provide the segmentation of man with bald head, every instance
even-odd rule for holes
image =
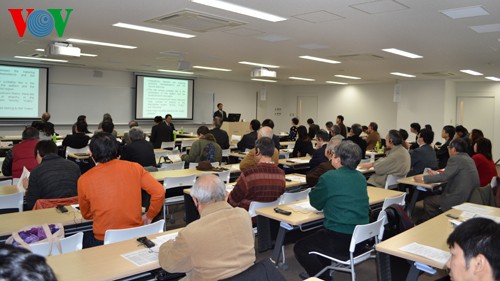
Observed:
[[[240,163],[240,169],[242,172],[245,170],[256,166],[258,161],[255,159],[256,151],[253,147],[245,157]],[[271,138],[272,140],[273,136],[273,129],[269,127],[265,126],[259,129],[257,135],[257,139],[259,139],[263,137]],[[274,152],[272,156],[272,162],[273,162],[277,165],[278,165],[279,157],[279,152],[275,147]]]
[[[186,273],[186,277],[180,280],[191,280],[202,281],[226,279],[242,272],[254,264],[255,260],[254,237],[251,220],[248,212],[241,208],[233,208],[226,201],[227,194],[224,183],[217,175],[206,175],[199,177],[191,190],[190,194],[200,214],[200,219],[191,223],[179,232],[175,240],[169,240],[160,247],[159,262],[162,268],[171,273],[177,272]]]

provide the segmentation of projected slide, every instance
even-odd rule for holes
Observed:
[[[154,77],[137,76],[136,118],[140,119],[149,118],[153,118],[158,115],[163,116],[170,113],[174,119],[192,119],[193,82],[193,80],[177,79]]]
[[[39,117],[46,107],[46,69],[32,68],[0,65],[0,118],[35,118]]]

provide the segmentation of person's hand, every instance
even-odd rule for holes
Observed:
[[[439,172],[431,169],[430,168],[427,172],[428,174],[433,175],[439,174]]]
[[[423,176],[421,175],[416,175],[418,176],[414,176],[413,178],[415,182],[421,183],[425,182],[423,180]]]
[[[142,217],[142,218],[144,225],[147,225],[151,223],[152,221],[151,219],[147,218],[146,214],[145,213]]]
[[[22,180],[22,184],[25,190],[27,190],[29,186],[29,178],[25,178]]]

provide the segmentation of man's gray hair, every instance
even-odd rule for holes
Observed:
[[[192,188],[190,193],[192,197],[196,198],[199,203],[202,204],[212,203],[221,201],[225,201],[226,195],[226,190],[224,182],[216,175],[210,174],[208,175],[203,175],[198,178]]]
[[[129,137],[132,142],[135,141],[144,139],[144,133],[142,129],[143,128],[137,127],[132,127],[129,131]]]
[[[349,140],[345,140],[335,147],[335,157],[340,158],[342,166],[344,166],[354,170],[360,162],[362,154],[361,148],[353,142]]]
[[[259,129],[258,134],[262,137],[267,137],[272,139],[273,137],[273,129],[269,127],[265,126]]]
[[[342,142],[342,139],[336,138],[335,139],[331,139],[328,143],[327,148],[326,148],[330,155],[333,155],[335,150],[336,146]]]
[[[333,131],[335,135],[339,135],[341,133],[341,129],[340,126],[336,125],[335,124],[332,128],[332,132]]]

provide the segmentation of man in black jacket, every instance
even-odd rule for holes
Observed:
[[[144,131],[139,127],[134,127],[129,130],[128,136],[131,142],[123,147],[122,151],[121,160],[125,160],[138,163],[144,167],[151,166],[155,166],[156,162],[155,157],[153,145],[145,140]]]
[[[166,122],[162,121],[156,125],[152,127],[150,140],[153,145],[154,148],[160,148],[162,142],[168,142],[173,141],[173,128],[165,123]]]
[[[217,143],[222,149],[226,149],[230,148],[229,137],[226,131],[221,129],[220,128],[222,124],[222,119],[219,117],[215,117],[213,121],[213,126],[215,127],[208,132],[213,135],[215,138]]]
[[[243,152],[247,149],[251,149],[255,147],[255,142],[257,139],[257,132],[260,128],[261,127],[261,123],[257,119],[253,119],[250,123],[250,126],[252,130],[250,133],[243,135],[242,139],[237,143],[237,146],[239,150]]]

